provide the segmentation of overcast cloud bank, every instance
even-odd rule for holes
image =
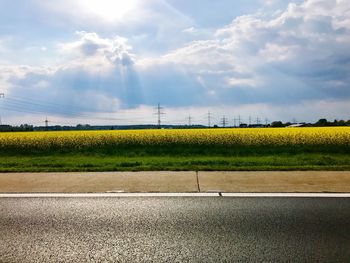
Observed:
[[[48,107],[48,113],[63,121],[87,112],[92,116],[98,112],[106,112],[118,114],[127,120],[127,112],[133,111],[135,121],[152,123],[153,108],[158,102],[168,108],[167,122],[184,120],[189,113],[197,115],[198,122],[206,123],[202,116],[209,110],[219,114],[253,116],[257,115],[271,119],[313,121],[321,117],[349,119],[350,91],[350,2],[343,0],[308,0],[304,2],[284,1],[284,9],[277,9],[273,4],[260,6],[254,13],[235,16],[230,24],[212,27],[201,27],[194,18],[178,10],[174,4],[166,1],[152,1],[147,5],[135,0],[132,5],[123,7],[123,14],[100,21],[101,25],[118,28],[128,22],[127,30],[109,32],[87,22],[87,18],[98,17],[99,13],[92,14],[85,10],[80,18],[75,17],[65,9],[52,11],[50,5],[31,1],[31,6],[35,12],[50,12],[58,18],[66,17],[72,31],[58,33],[69,37],[52,36],[48,34],[48,39],[38,39],[35,46],[33,40],[20,42],[19,32],[9,36],[4,25],[0,27],[0,82],[2,89],[9,98],[34,98],[39,101],[53,102],[62,107]],[[6,113],[9,121],[20,122],[19,109],[25,105],[2,101],[6,110],[13,108],[18,110]],[[53,28],[57,27],[49,14],[40,17]],[[33,103],[26,106],[32,113],[43,108]],[[131,14],[137,14],[139,18],[153,17],[150,21],[132,18]],[[32,114],[27,118],[35,120],[39,118]],[[74,110],[64,110],[74,105]],[[12,6],[6,0],[4,5]]]

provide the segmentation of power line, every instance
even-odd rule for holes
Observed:
[[[57,115],[62,115],[66,116],[70,118],[91,119],[97,120],[116,121],[122,121],[143,120],[145,117],[121,118],[117,118],[97,117],[99,116],[94,117],[90,114],[69,110],[61,108],[66,107],[62,105],[60,107],[49,105],[45,105],[27,101],[10,98],[6,98],[4,102],[7,103],[0,106],[2,109],[10,111],[21,112],[35,114],[45,114],[49,113]],[[100,111],[96,113],[101,113]]]
[[[260,125],[260,122],[261,120],[258,116],[256,119],[256,124],[259,125]]]
[[[225,128],[227,124],[228,121],[226,117],[225,118],[225,114],[221,119],[222,128],[223,126]]]
[[[145,121],[145,117],[140,117],[134,116],[130,118],[126,117],[128,115],[123,115],[123,118],[117,118],[106,116],[106,114],[102,115],[102,113],[115,114],[115,113],[102,111],[98,112],[93,112],[97,109],[89,109],[90,113],[88,113],[86,107],[84,112],[78,110],[83,110],[83,108],[57,104],[58,103],[45,102],[34,99],[31,101],[16,97],[5,97],[4,93],[0,93],[0,98],[3,98],[0,108],[2,110],[41,115],[47,114],[53,116],[62,116],[73,119],[84,119],[94,121],[92,120],[111,121],[125,121],[136,124],[139,124],[139,120]],[[162,121],[162,115],[164,115],[163,108],[158,103],[157,110],[158,124],[158,128],[161,128],[161,123],[172,124],[177,121],[173,120],[168,122]],[[209,110],[206,114],[200,115],[203,120],[207,117],[208,127],[211,127],[213,115]],[[238,126],[243,123],[240,114],[238,117],[234,118],[234,126],[236,127],[238,121]],[[268,119],[261,119],[256,116],[256,124],[259,125],[262,123],[268,124]],[[224,115],[221,119],[221,125],[224,127],[228,126],[228,120]],[[193,123],[193,118],[190,114],[188,118],[188,124],[190,127]],[[252,125],[252,117],[249,115],[249,125]],[[183,124],[184,124],[185,119],[177,120]],[[132,112],[128,112],[127,114],[132,114]],[[0,117],[0,125],[1,123],[1,115]]]
[[[5,96],[5,94],[4,93],[0,93],[0,98],[4,98]],[[2,121],[1,116],[0,114],[0,125],[2,125]]]
[[[41,112],[46,113],[50,113],[59,114],[67,116],[89,116],[87,115],[82,113],[78,113],[67,110],[63,110],[49,109],[41,107],[26,104],[22,103],[14,102],[10,101],[6,101],[4,106],[11,108],[20,109],[31,111]]]
[[[74,105],[70,104],[72,103],[66,104],[60,104],[52,102],[47,101],[39,100],[35,98],[25,98],[17,96],[7,96],[7,99],[13,100],[15,101],[27,103],[34,105],[46,107],[62,108],[62,107],[66,108],[68,107],[74,111],[79,112],[92,112],[96,111],[96,109],[81,107]]]
[[[188,126],[191,126],[192,125],[191,120],[192,122],[192,118],[190,114],[188,117]]]
[[[237,125],[237,121],[238,123],[238,128],[241,124],[241,115],[238,115],[238,118],[234,117],[236,118],[233,118],[233,125],[236,129]]]
[[[10,97],[6,97],[5,104],[10,110],[13,108],[17,110],[19,109],[27,111],[34,112],[32,111],[43,113],[48,113],[68,116],[68,117],[72,118],[73,116],[79,118],[85,118],[90,119],[92,115],[86,112],[96,112],[96,109],[90,109],[78,107],[71,105],[61,105],[56,103],[42,102],[38,100],[28,101],[27,100]],[[139,120],[144,119],[144,117],[122,118],[104,118],[98,117],[94,119],[109,120],[128,120],[126,121],[135,120]],[[106,111],[99,111],[96,113],[111,113]],[[73,109],[75,108],[79,109],[79,111]]]
[[[6,105],[0,106],[0,108],[5,109],[3,110],[18,112],[35,114],[39,114],[41,115],[47,113],[57,114],[60,115],[60,113],[58,112],[51,112],[43,110],[37,109],[36,110],[32,109],[28,109],[27,107],[18,105],[13,105],[9,104],[11,105]],[[96,119],[92,117],[87,115],[66,115],[69,116],[71,118],[94,119]],[[102,118],[105,120],[106,120],[106,118]]]
[[[211,125],[211,113],[209,110],[207,115],[208,121],[208,126],[210,129]]]
[[[166,114],[163,112],[163,107],[160,106],[160,103],[158,103],[157,109],[157,113],[154,114],[157,114],[158,118],[158,127],[160,130],[161,126],[161,116]]]
[[[29,101],[20,100],[11,98],[6,98],[6,105],[11,106],[23,107],[31,109],[39,110],[44,112],[57,113],[64,115],[71,116],[89,116],[89,115],[81,111],[72,110],[70,106],[60,105],[62,106],[46,105]],[[91,109],[90,112],[97,111]]]
[[[125,121],[130,122],[136,124],[140,124],[138,123],[140,122],[135,119],[126,119],[108,118],[99,117],[89,116],[69,116],[70,119],[89,120],[111,121]],[[42,116],[42,115],[47,113],[48,112],[40,111],[25,110],[22,108],[15,108],[11,107],[11,108],[0,106],[0,110],[1,109],[8,111],[24,113],[33,114]]]
[[[45,122],[45,128],[47,132],[48,130],[48,126],[49,122],[47,118],[47,115],[46,118],[44,122]]]
[[[80,119],[110,121],[124,121],[136,123],[138,119],[139,120],[145,120],[145,117],[120,118],[108,117],[109,116],[104,117],[97,111],[96,115],[79,112],[67,109],[58,106],[59,104],[50,105],[50,103],[44,104],[30,101],[26,101],[22,99],[5,98],[6,105],[0,105],[0,109],[17,112],[40,115],[47,114],[56,115],[54,116],[64,115],[72,119]],[[159,103],[157,108],[158,122],[158,127],[160,127],[163,121],[161,115],[164,115],[163,109]],[[208,122],[208,126],[212,126],[212,114],[209,110],[208,113],[203,115],[203,117],[206,116]],[[189,125],[192,125],[194,117],[190,116]],[[221,122],[226,128],[228,121],[226,117],[225,122]],[[238,116],[238,123],[241,124],[241,118],[242,117]],[[172,120],[171,123],[175,123],[175,120]],[[178,122],[184,122],[179,120]]]
[[[237,119],[235,116],[234,121],[234,127],[237,127],[237,124],[236,126],[238,120],[238,128],[241,124],[241,117],[239,114]]]

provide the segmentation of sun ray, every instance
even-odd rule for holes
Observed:
[[[106,20],[113,21],[122,19],[129,12],[137,6],[138,0],[126,0],[128,1],[122,0],[79,0],[79,4],[83,10],[87,12],[98,16]]]

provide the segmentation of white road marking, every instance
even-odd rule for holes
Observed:
[[[339,198],[350,197],[350,193],[222,193],[223,198],[224,197],[313,197],[318,198],[323,197],[330,198]]]
[[[218,193],[12,193],[8,193],[4,194],[0,194],[0,198],[14,197],[15,198],[40,197],[44,198],[49,197],[105,197],[199,197],[214,196],[218,196]]]
[[[210,193],[6,193],[0,194],[0,198],[65,198],[82,198],[89,197],[93,198],[102,197],[219,197],[220,193],[218,192],[214,193],[212,192]],[[324,198],[350,198],[350,193],[221,193],[224,198],[225,197],[291,197]]]

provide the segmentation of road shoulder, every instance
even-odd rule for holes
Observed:
[[[213,192],[232,193],[350,193],[350,171],[290,171],[250,172],[172,172],[164,171],[162,172],[83,172],[61,173],[0,173],[0,193],[124,193],[194,193],[198,192],[207,193]]]

